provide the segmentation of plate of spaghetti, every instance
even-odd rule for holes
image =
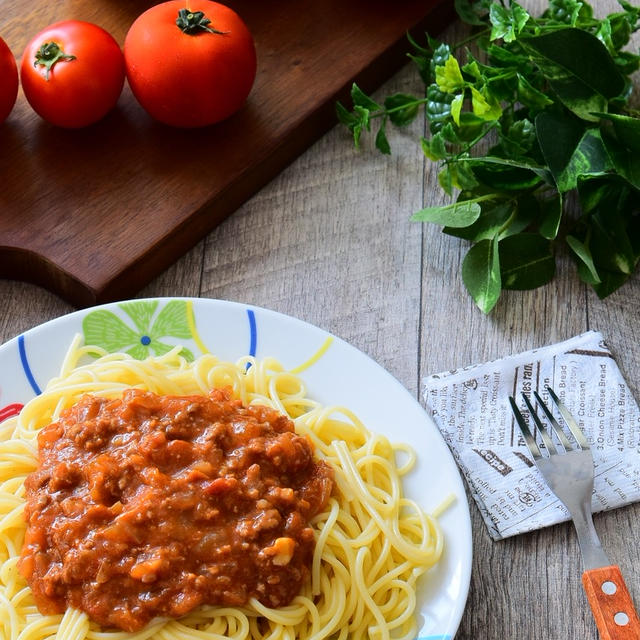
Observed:
[[[348,640],[453,640],[466,602],[471,570],[471,528],[464,487],[448,448],[423,408],[391,375],[354,347],[320,329],[272,311],[231,302],[185,298],[131,300],[79,311],[32,329],[0,347],[0,636],[8,640]]]

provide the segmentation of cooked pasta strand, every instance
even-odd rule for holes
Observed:
[[[355,414],[346,407],[324,407],[308,397],[305,382],[274,359],[246,357],[234,363],[220,361],[211,353],[187,363],[178,346],[162,356],[139,361],[125,354],[109,354],[76,338],[64,359],[60,375],[50,381],[43,394],[30,401],[19,414],[0,425],[0,635],[8,640],[269,640],[397,640],[415,637],[416,580],[437,562],[443,550],[443,538],[435,516],[424,513],[416,503],[404,497],[401,478],[415,465],[415,453],[406,445],[392,445],[385,437],[371,434]],[[86,393],[116,398],[131,386],[169,395],[207,394],[212,387],[230,386],[241,402],[266,404],[290,416],[298,432],[307,435],[315,447],[316,455],[334,467],[336,486],[326,509],[311,521],[317,536],[310,579],[302,592],[288,606],[273,610],[253,600],[244,608],[202,606],[179,620],[156,619],[139,633],[102,630],[83,613],[69,608],[63,616],[44,616],[38,613],[31,592],[16,567],[26,528],[23,517],[25,476],[37,467],[37,432]],[[436,513],[441,513],[448,504],[446,499]]]

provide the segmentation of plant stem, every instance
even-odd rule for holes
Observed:
[[[473,34],[457,43],[453,46],[451,50],[455,51],[466,44],[474,41],[486,34],[489,34],[491,30],[490,28],[486,28],[474,34]]]
[[[34,63],[34,67],[41,66],[45,66],[45,80],[48,81],[49,79],[51,69],[59,62],[64,61],[71,61],[76,60],[76,56],[66,54],[57,42],[52,41],[43,43],[36,53]]]
[[[498,121],[494,121],[480,134],[466,145],[455,157],[450,160],[454,161],[458,161],[463,154],[467,153],[479,142],[493,129],[498,125]]]
[[[511,213],[507,219],[503,224],[498,230],[495,237],[499,238],[502,233],[509,227],[515,218],[517,214],[517,209],[514,209]],[[513,202],[513,199],[512,199],[506,202]]]
[[[410,102],[404,104],[390,109],[386,109],[379,111],[373,112],[369,114],[369,118],[379,117],[388,115],[388,114],[403,110],[413,106],[427,103],[429,100],[426,98],[420,99]]]

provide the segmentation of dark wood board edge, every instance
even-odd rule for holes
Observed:
[[[0,276],[8,279],[18,279],[44,287],[79,308],[133,297],[142,288],[200,241],[203,237],[276,176],[314,142],[336,124],[335,105],[336,100],[348,101],[351,84],[356,81],[365,92],[372,92],[406,63],[407,39],[402,37],[353,75],[330,100],[324,102],[304,121],[289,134],[268,158],[247,171],[212,202],[198,210],[184,223],[175,229],[143,255],[103,282],[97,282],[92,286],[76,278],[48,260],[30,251],[12,247],[0,247]],[[417,36],[427,30],[431,34],[438,34],[455,18],[453,2],[442,0],[407,31]]]
[[[38,285],[58,295],[77,307],[82,308],[95,304],[97,300],[95,292],[82,282],[44,257],[26,249],[0,246],[0,277],[9,280],[18,280]],[[18,278],[16,274],[21,274]]]

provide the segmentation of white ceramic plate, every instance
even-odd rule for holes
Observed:
[[[260,308],[222,301],[203,299],[163,298],[106,305],[76,312],[39,326],[0,346],[0,420],[9,416],[41,390],[58,371],[64,355],[75,334],[84,333],[87,342],[101,345],[109,351],[129,351],[136,357],[144,357],[176,344],[186,346],[195,357],[207,350],[226,360],[234,361],[243,355],[274,356],[288,369],[301,368],[310,396],[324,404],[345,405],[354,411],[372,431],[385,434],[393,441],[411,443],[418,455],[418,466],[406,479],[406,492],[429,511],[453,492],[456,502],[440,517],[446,540],[446,551],[440,563],[427,577],[419,594],[420,640],[451,640],[456,633],[466,601],[471,571],[471,527],[465,491],[455,463],[438,430],[420,405],[402,385],[371,359],[345,342],[315,327],[290,317]]]

